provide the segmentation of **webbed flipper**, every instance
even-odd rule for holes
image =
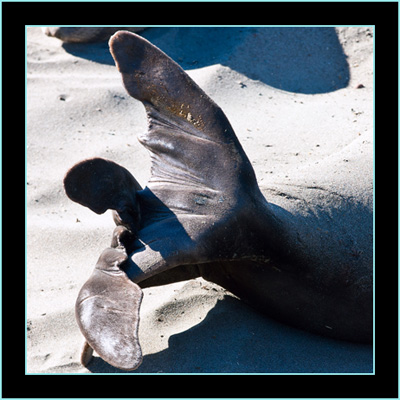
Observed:
[[[125,251],[121,249],[107,248],[101,255],[91,276],[82,288],[77,298],[75,312],[77,321],[81,331],[90,347],[96,351],[105,361],[118,368],[126,370],[136,369],[142,361],[142,353],[138,338],[139,315],[140,307],[143,295],[141,289],[127,277],[125,273],[120,269],[120,265],[128,258]],[[87,362],[86,352],[84,352],[85,362]],[[91,348],[85,345],[86,350]]]
[[[178,266],[232,258],[238,251],[235,245],[220,244],[227,232],[238,227],[239,210],[248,204],[249,196],[260,194],[253,169],[228,120],[222,111],[177,63],[155,46],[142,37],[129,32],[121,31],[111,37],[109,43],[111,53],[121,74],[123,83],[130,96],[142,102],[146,110],[148,122],[148,131],[138,136],[139,140],[150,152],[152,162],[151,177],[145,189],[138,193],[141,210],[142,224],[138,237],[142,245],[130,255],[126,271],[129,277],[137,282]]]
[[[136,196],[136,192],[142,188],[134,177],[123,167],[111,161],[100,158],[92,158],[78,163],[71,168],[67,173],[64,179],[64,185],[65,191],[70,199],[80,204],[89,208],[97,214],[103,214],[107,209],[115,210],[117,214],[114,217],[115,223],[127,226],[134,232],[138,230],[140,222],[140,214],[139,205]]]

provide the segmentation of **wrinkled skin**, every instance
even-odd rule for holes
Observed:
[[[291,208],[286,210],[266,200],[257,183],[253,168],[223,112],[191,79],[175,62],[146,40],[132,33],[120,31],[110,39],[110,48],[128,94],[145,104],[149,130],[138,139],[150,152],[152,160],[151,178],[143,190],[124,167],[98,159],[83,161],[66,174],[65,185],[67,196],[99,213],[106,209],[115,210],[117,227],[112,238],[112,247],[127,254],[119,263],[109,256],[111,249],[101,256],[94,272],[95,285],[90,279],[78,297],[76,314],[81,330],[89,344],[112,365],[125,369],[135,369],[141,361],[140,348],[134,333],[137,328],[142,288],[169,283],[201,276],[224,287],[265,314],[295,326],[336,338],[365,342],[372,341],[372,192],[367,190],[358,198],[321,187],[307,186],[288,188],[288,193],[268,192],[269,198],[287,196]],[[110,295],[113,305],[124,318],[109,317],[102,305],[111,299],[98,300],[100,287],[118,295]],[[115,350],[110,350],[94,327],[105,322],[114,333],[112,340]],[[81,307],[89,293],[100,306],[91,308],[83,317]],[[131,360],[126,361],[120,351],[122,344],[131,342]],[[79,184],[83,180],[91,183],[84,188]],[[125,329],[128,324],[136,329]]]

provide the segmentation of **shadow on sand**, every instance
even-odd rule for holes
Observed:
[[[372,346],[333,340],[292,328],[262,316],[242,302],[226,295],[223,300],[219,300],[200,323],[183,332],[173,335],[169,339],[168,348],[160,352],[144,356],[142,365],[135,371],[128,372],[112,367],[95,355],[87,368],[94,373],[264,373],[371,373],[373,360]]]
[[[312,94],[331,92],[345,87],[349,84],[350,75],[348,63],[334,28],[303,27],[248,27],[240,27],[221,28],[217,27],[179,28],[149,28],[140,34],[157,46],[182,66],[186,70],[217,64],[221,64],[239,72],[252,79],[259,80],[266,84],[275,88],[295,93]],[[110,65],[115,65],[106,42],[90,44],[63,44],[64,49],[75,56]]]

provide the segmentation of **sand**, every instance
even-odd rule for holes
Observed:
[[[143,105],[126,95],[106,43],[82,45],[66,44],[44,35],[37,26],[27,29],[27,231],[27,357],[26,370],[27,374],[82,373],[126,373],[108,365],[96,355],[86,369],[79,362],[79,352],[83,339],[74,318],[74,303],[80,288],[90,275],[101,251],[109,246],[114,225],[109,211],[100,216],[68,200],[61,184],[66,171],[77,162],[90,157],[102,157],[115,161],[131,171],[141,185],[145,187],[150,171],[149,155],[135,138],[147,127]],[[337,154],[361,141],[371,152],[373,141],[373,28],[349,28],[152,28],[141,33],[176,60],[225,112],[254,167],[261,187],[266,187],[299,176],[302,167]],[[200,279],[165,286],[145,289],[139,333],[144,357],[142,364],[134,373],[373,373],[373,346],[332,340],[287,326],[261,315],[220,287]]]

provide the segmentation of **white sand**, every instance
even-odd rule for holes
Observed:
[[[143,105],[127,95],[122,86],[120,76],[113,64],[106,44],[76,45],[63,46],[59,40],[45,36],[39,28],[28,28],[27,33],[27,144],[27,213],[28,217],[27,258],[27,373],[81,373],[122,372],[108,365],[96,355],[86,369],[79,364],[79,352],[83,339],[74,318],[74,303],[80,288],[90,275],[101,251],[109,245],[114,224],[109,213],[99,216],[69,200],[64,193],[62,183],[65,172],[77,162],[90,157],[104,157],[125,166],[144,187],[151,171],[147,152],[136,139],[137,134],[147,128]],[[302,168],[355,146],[359,143],[368,144],[368,155],[372,148],[373,120],[373,40],[371,28],[345,28],[296,32],[264,28],[219,31],[206,28],[153,28],[142,34],[181,63],[194,79],[222,108],[231,122],[256,171],[260,186],[264,187],[300,178]],[[145,290],[139,331],[144,357],[143,363],[135,373],[179,372],[206,373],[372,372],[372,347],[327,339],[283,325],[260,315],[218,286],[199,279]]]

